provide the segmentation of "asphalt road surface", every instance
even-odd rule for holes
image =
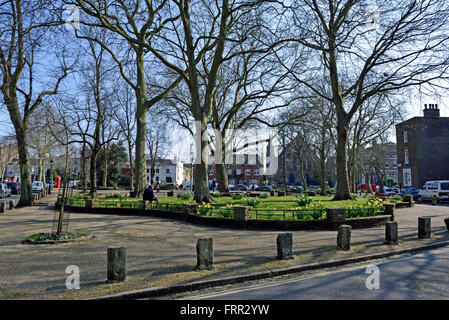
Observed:
[[[222,292],[218,292],[193,295],[184,298],[188,299],[209,300],[323,300],[331,299],[336,300],[346,299],[367,300],[402,300],[449,299],[449,248],[443,248],[412,255],[405,255],[374,262],[370,264],[362,264],[355,266],[336,269],[315,274],[293,276],[289,279],[277,282],[273,281],[235,288]]]

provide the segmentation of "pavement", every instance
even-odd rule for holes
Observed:
[[[293,267],[323,261],[336,260],[409,248],[449,240],[449,234],[442,219],[449,216],[449,207],[445,205],[433,206],[419,203],[414,207],[397,210],[397,219],[399,227],[399,246],[384,245],[384,227],[352,230],[352,248],[350,252],[337,251],[335,247],[337,231],[293,231],[293,244],[294,260],[280,261],[276,259],[276,237],[279,231],[238,230],[196,225],[185,222],[161,218],[70,213],[69,230],[89,232],[95,235],[94,239],[77,243],[69,243],[53,245],[29,245],[22,242],[31,234],[51,231],[56,217],[53,207],[56,197],[56,192],[39,201],[37,206],[16,209],[0,215],[0,299],[81,299],[147,288],[163,287],[201,281],[207,281]],[[106,282],[107,250],[108,246],[126,246],[128,277],[125,282],[113,284]],[[214,239],[214,269],[210,271],[193,271],[196,264],[196,239],[211,235]],[[432,238],[424,240],[417,239],[417,220],[418,216],[432,216]],[[80,271],[80,290],[67,290],[65,284],[67,276],[66,267],[76,265]]]
[[[230,288],[222,288],[222,291],[210,292],[204,292],[200,295],[186,295],[177,299],[200,300],[331,300],[449,300],[449,275],[447,271],[449,260],[449,248],[445,247],[416,254],[396,257],[364,264],[341,268],[337,270],[319,272],[312,275],[303,275],[293,276],[288,279],[280,279]]]

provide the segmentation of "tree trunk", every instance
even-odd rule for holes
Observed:
[[[25,142],[25,137],[23,136],[21,137],[17,136],[18,144],[19,161],[20,169],[20,173],[21,189],[20,198],[18,206],[32,206],[32,184],[29,167],[29,161],[28,154]]]
[[[108,168],[107,150],[107,144],[104,149],[103,169],[103,173],[102,186],[105,188],[107,188],[107,184]]]
[[[347,122],[338,118],[337,133],[337,144],[336,157],[337,179],[337,188],[334,200],[347,200],[352,199],[350,190],[349,181],[347,159],[348,128]]]
[[[90,161],[90,181],[91,179],[90,188],[90,195],[93,197],[97,191],[97,165],[98,151],[94,150],[92,150],[92,153]]]
[[[300,170],[300,174],[303,186],[303,190],[306,190],[307,188],[307,182],[304,170],[304,167],[305,163],[303,159],[301,157],[300,160],[300,164],[299,162]]]
[[[85,143],[83,143],[82,151],[81,156],[81,173],[83,181],[83,192],[86,192],[87,188],[87,182],[86,157]]]
[[[227,167],[225,163],[221,163],[223,164],[215,164],[217,175],[218,190],[221,192],[226,192],[226,190],[228,186],[228,182]]]
[[[135,157],[135,169],[136,173],[135,186],[135,197],[141,197],[147,181],[146,176],[146,118],[147,114],[146,103],[146,86],[145,81],[144,58],[143,50],[142,52],[136,52],[137,76],[137,87],[135,91],[137,104],[136,113],[136,118],[137,124],[136,128]]]
[[[59,216],[58,219],[57,229],[56,233],[58,234],[62,234],[62,230],[64,219],[64,208],[66,200],[66,196],[68,185],[68,178],[67,180],[68,172],[69,158],[68,143],[67,143],[65,151],[65,166],[63,180],[63,187],[62,198]]]
[[[367,190],[370,191],[368,192],[372,194],[373,192],[371,185],[369,174],[370,173],[365,173],[365,182],[367,185]]]
[[[200,146],[199,155],[197,151],[197,157],[200,157],[200,163],[197,162],[195,165],[194,174],[194,199],[198,204],[203,202],[210,203],[210,197],[208,179],[208,141],[203,141],[202,137],[207,137],[206,126],[203,122],[201,125],[199,139],[202,141],[198,141]]]
[[[39,181],[42,181],[44,189],[45,191],[46,187],[45,169],[45,158],[40,157],[39,160]]]
[[[326,164],[324,155],[320,152],[320,187],[321,191],[320,193],[321,195],[325,195],[326,193]]]
[[[133,190],[134,188],[134,170],[132,154],[132,146],[130,141],[128,138],[128,153],[130,164],[130,181],[129,190]]]

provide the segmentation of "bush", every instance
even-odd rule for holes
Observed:
[[[244,197],[244,195],[242,194],[233,194],[232,197],[233,200],[242,200]]]
[[[268,194],[264,194],[266,193],[262,194],[258,197],[262,199],[267,199],[268,198]]]
[[[179,193],[178,195],[177,193],[177,198],[184,200],[191,200],[193,198],[192,195],[191,195],[187,193]]]
[[[309,195],[299,195],[301,196],[297,196],[298,205],[301,206],[305,206],[309,205],[312,201],[312,199],[307,196]]]
[[[211,193],[212,197],[216,198],[220,198],[221,197],[221,193],[219,192],[215,192]]]
[[[242,205],[246,206],[250,206],[254,208],[255,208],[260,204],[260,200],[259,200],[256,198],[248,198],[241,202]]]
[[[388,199],[390,203],[394,203],[401,202],[403,201],[402,197],[400,195],[396,195],[392,197],[391,197]]]
[[[128,196],[127,195],[123,195],[115,193],[114,194],[105,196],[105,199],[115,199],[124,200],[128,199]]]

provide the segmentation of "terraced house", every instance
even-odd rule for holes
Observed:
[[[449,117],[441,117],[439,108],[437,104],[425,104],[422,117],[414,117],[396,125],[397,152],[398,166],[398,176],[400,184],[404,187],[421,187],[426,181],[433,180],[444,180],[449,179]]]

